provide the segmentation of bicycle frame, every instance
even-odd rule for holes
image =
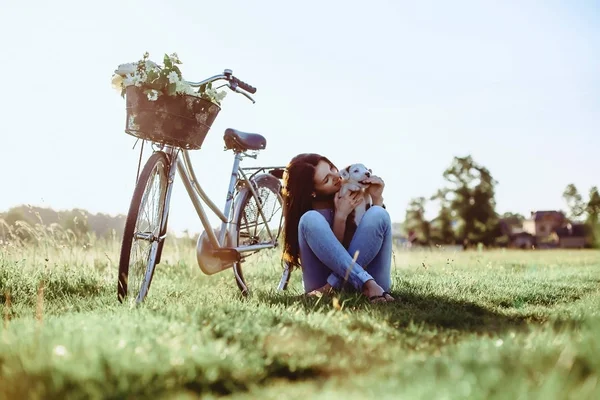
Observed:
[[[244,182],[258,205],[258,211],[266,227],[268,222],[263,212],[258,196],[250,178],[246,174],[245,169],[240,166],[242,159],[247,156],[253,157],[235,150],[234,159],[225,203],[222,212],[218,207],[209,197],[202,188],[197,178],[190,159],[189,151],[164,144],[161,149],[170,156],[170,165],[168,183],[161,225],[161,231],[165,227],[174,180],[175,169],[179,173],[191,201],[206,232],[213,249],[220,249],[225,248],[226,232],[230,230],[233,223],[230,219],[236,190],[240,182]],[[268,248],[274,248],[277,244],[270,229],[266,228],[269,238],[268,242],[251,245],[233,247],[240,253],[251,252]],[[221,221],[221,228],[217,238],[203,205],[201,199]],[[248,168],[248,170],[257,169],[267,169],[271,167],[258,167],[260,168]],[[166,236],[165,231],[159,239],[163,241]],[[273,168],[284,168],[282,167],[272,167]]]
[[[175,146],[155,142],[150,139],[143,139],[151,141],[154,152],[161,151],[153,159],[154,166],[164,162],[163,153],[168,165],[166,188],[162,205],[157,235],[155,224],[151,232],[134,232],[138,221],[129,220],[135,205],[139,191],[143,189],[142,195],[147,191],[136,183],[136,190],[130,206],[126,229],[133,229],[134,239],[140,239],[151,242],[145,272],[136,301],[141,302],[148,292],[156,264],[160,263],[164,241],[167,235],[167,225],[175,174],[178,172],[204,229],[208,243],[202,235],[197,243],[197,254],[200,267],[204,272],[211,274],[219,271],[211,269],[213,265],[217,268],[220,262],[225,269],[232,263],[238,285],[243,293],[247,294],[248,290],[243,277],[241,266],[245,253],[252,253],[277,246],[283,218],[283,209],[276,237],[269,226],[270,219],[265,218],[266,209],[257,192],[259,187],[265,187],[275,192],[280,204],[282,200],[279,190],[282,184],[275,179],[281,179],[285,167],[256,167],[242,168],[240,164],[244,157],[256,158],[256,154],[238,147],[232,148],[234,156],[224,207],[220,209],[209,197],[203,189],[193,169],[188,150]],[[192,87],[201,89],[214,82],[223,80],[227,82],[215,89],[225,86],[255,103],[251,95],[257,92],[255,88],[235,77],[228,68],[221,73],[199,82],[186,82]],[[123,298],[122,288],[127,288],[129,265],[125,262],[130,259],[132,242],[128,242],[129,254],[125,252],[125,240],[121,250],[122,260],[119,264],[119,270],[123,269],[123,273],[119,275],[119,300]],[[264,223],[268,237],[257,239],[262,236],[255,233],[249,233],[243,236],[252,239],[240,246],[240,226],[236,225],[242,220],[246,221],[242,225],[255,231]],[[202,202],[220,219],[221,230],[215,233]],[[251,219],[245,213],[248,200],[254,198],[256,203],[258,215],[253,214]],[[285,262],[285,269],[278,289],[285,289],[289,280],[291,267]],[[144,168],[144,179],[148,179],[148,172],[153,172]],[[211,268],[207,268],[203,260],[208,258]],[[210,248],[205,255],[203,249],[204,245]],[[143,149],[143,141],[140,155],[140,166]],[[257,175],[261,170],[269,173]],[[255,171],[248,176],[246,171]]]

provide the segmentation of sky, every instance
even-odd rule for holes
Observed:
[[[57,1],[0,0],[0,73],[3,77],[0,101],[0,165],[1,169],[0,212],[22,203],[57,209],[85,208],[93,213],[126,214],[134,187],[139,153],[134,138],[125,133],[125,102],[111,86],[111,77],[118,64],[136,61],[148,50],[151,59],[160,61],[165,53],[178,52],[184,78],[194,82],[231,68],[236,76],[258,88],[255,105],[230,91],[202,149],[191,152],[192,161],[203,187],[221,208],[223,204],[233,155],[223,150],[223,131],[229,127],[265,135],[268,147],[255,160],[247,159],[243,165],[284,165],[299,152],[316,152],[329,157],[340,169],[355,161],[365,164],[385,180],[384,199],[393,221],[401,222],[411,197],[429,197],[445,184],[442,175],[454,157],[470,155],[487,168],[498,182],[496,190],[497,211],[527,214],[534,210],[566,208],[561,195],[566,185],[573,182],[585,194],[600,181],[600,4],[596,1],[379,1],[163,1],[151,0]],[[203,230],[181,181],[175,181],[169,225],[172,230],[199,232]],[[434,203],[426,211],[431,218],[438,212]]]

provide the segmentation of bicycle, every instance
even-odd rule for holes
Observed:
[[[156,267],[160,262],[166,237],[171,194],[177,171],[192,202],[205,232],[199,237],[196,248],[198,264],[204,273],[210,275],[232,267],[236,283],[244,296],[248,295],[250,291],[242,270],[242,264],[249,256],[262,250],[277,247],[283,224],[282,178],[285,166],[241,168],[241,160],[246,157],[256,158],[259,151],[266,149],[266,140],[262,135],[226,129],[224,136],[225,149],[233,151],[234,159],[224,207],[222,212],[203,190],[193,169],[186,144],[137,132],[133,135],[143,139],[142,145],[147,140],[152,143],[153,151],[138,176],[127,216],[121,248],[117,289],[118,300],[140,303],[147,297]],[[255,88],[233,76],[232,71],[226,69],[223,73],[198,82],[186,82],[196,89],[216,81],[227,81],[223,85],[255,102],[251,95],[257,92]],[[200,198],[219,219],[221,224],[220,229],[213,229]],[[278,289],[283,290],[287,287],[291,270],[285,262]],[[200,148],[203,137],[193,148]]]

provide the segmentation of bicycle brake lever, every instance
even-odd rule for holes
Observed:
[[[241,94],[248,98],[248,99],[252,101],[253,104],[257,102],[249,95],[249,94],[242,90],[236,87],[236,92]]]
[[[257,102],[249,95],[249,94],[242,90],[236,85],[233,88],[231,84],[228,84],[229,88],[237,93],[241,94],[248,98],[248,99],[252,101],[253,104]]]

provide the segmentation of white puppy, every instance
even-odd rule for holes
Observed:
[[[353,192],[360,191],[364,197],[364,201],[359,204],[349,216],[349,218],[352,218],[357,227],[366,211],[367,204],[371,205],[372,199],[365,189],[371,184],[363,182],[367,179],[371,177],[372,171],[362,164],[352,164],[339,172],[342,179],[342,185],[340,191],[340,196],[344,196],[348,191]]]

